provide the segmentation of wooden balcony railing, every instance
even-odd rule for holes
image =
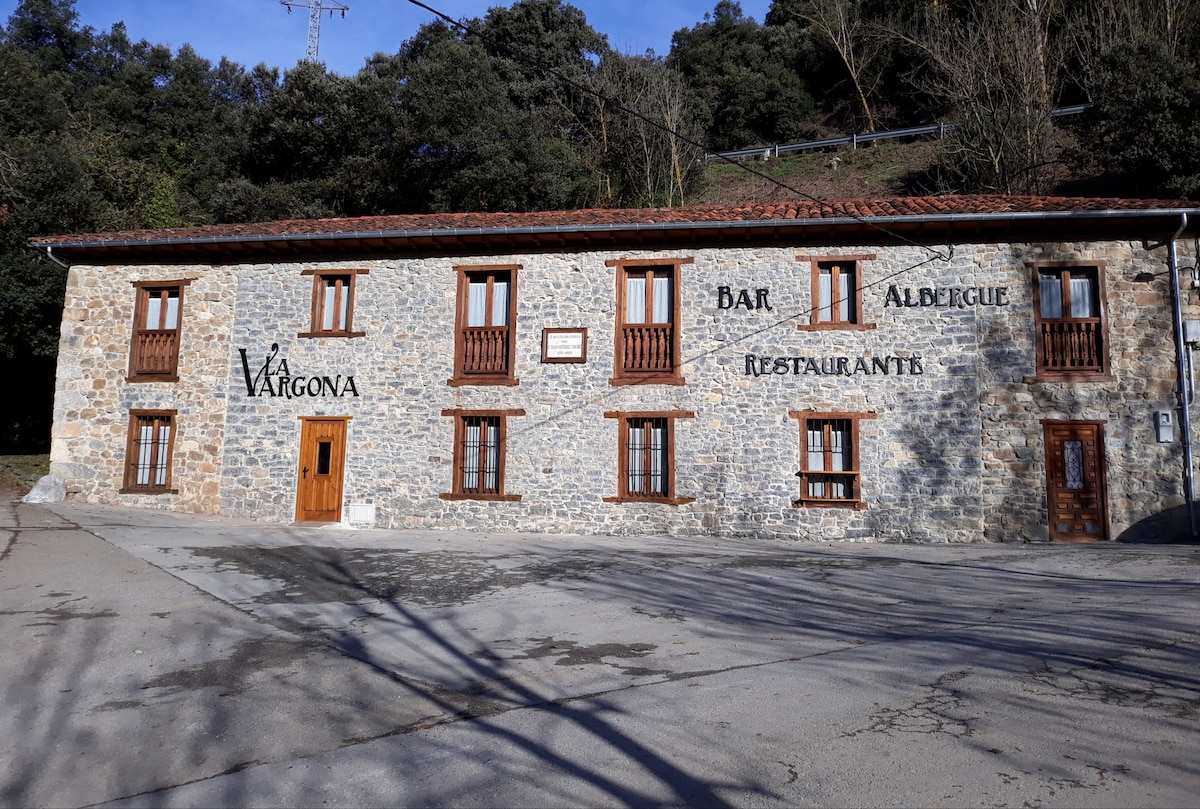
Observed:
[[[837,503],[856,502],[860,500],[858,489],[859,480],[857,471],[808,471],[803,473],[803,492],[802,501],[812,503],[823,503],[828,502]]]
[[[1087,371],[1099,373],[1103,371],[1103,353],[1101,325],[1098,319],[1077,319],[1041,320],[1041,347],[1043,371]]]
[[[499,327],[468,327],[463,329],[463,358],[462,373],[467,374],[478,374],[501,375],[509,373],[509,329],[505,326]]]
[[[673,346],[673,326],[669,324],[632,324],[623,327],[623,349],[622,368],[626,372],[672,373],[675,367],[675,360]]]
[[[174,330],[147,330],[135,332],[134,353],[131,371],[135,375],[174,375],[177,369],[178,347],[178,332]]]

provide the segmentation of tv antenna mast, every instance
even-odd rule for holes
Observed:
[[[307,46],[305,60],[312,62],[318,61],[318,54],[321,18],[324,11],[328,10],[331,19],[335,11],[340,11],[342,19],[349,7],[333,0],[280,0],[280,4],[285,6],[290,14],[293,7],[306,8],[309,14]]]

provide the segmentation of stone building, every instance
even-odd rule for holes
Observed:
[[[1183,538],[1188,535],[1191,447],[1178,392],[1190,360],[1191,319],[1200,319],[1195,266],[1198,206],[1174,201],[995,197],[942,197],[866,201],[517,214],[424,215],[280,222],[37,239],[31,246],[70,266],[60,348],[50,471],[81,501],[287,521],[326,521],[378,527],[574,533],[750,535],[804,540],[1009,541]],[[1183,277],[1179,319],[1172,294],[1175,269]]]

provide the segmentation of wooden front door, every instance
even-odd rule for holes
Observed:
[[[346,418],[303,418],[298,482],[296,520],[301,521],[338,522],[341,518],[346,426]]]
[[[1049,534],[1051,540],[1076,542],[1108,539],[1103,428],[1102,422],[1043,421],[1046,457]]]

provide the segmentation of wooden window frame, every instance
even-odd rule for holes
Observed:
[[[524,409],[489,410],[446,409],[441,411],[442,417],[452,417],[454,421],[454,434],[452,478],[451,492],[439,494],[440,499],[453,501],[464,500],[498,501],[503,502],[520,502],[521,495],[506,493],[507,433],[507,418],[525,416]],[[465,454],[465,431],[468,418],[499,418],[499,444],[497,478],[497,493],[488,493],[465,491],[462,484]]]
[[[494,386],[518,386],[519,382],[515,375],[515,355],[517,328],[517,297],[519,264],[497,265],[464,265],[455,267],[458,276],[456,302],[454,373],[446,384],[453,386],[489,385]],[[488,300],[492,300],[491,279],[506,272],[508,276],[509,287],[508,318],[504,356],[505,368],[503,372],[487,371],[469,371],[467,367],[468,343],[468,315],[470,282],[473,276],[487,276],[489,280]],[[492,311],[489,304],[486,311]]]
[[[1115,377],[1111,374],[1109,328],[1107,311],[1106,276],[1106,263],[1102,261],[1046,261],[1029,263],[1034,320],[1035,375],[1025,377],[1025,382],[1058,381],[1114,381]],[[1099,368],[1084,368],[1077,370],[1059,367],[1047,367],[1044,328],[1044,323],[1081,323],[1092,319],[1065,318],[1043,320],[1040,282],[1042,271],[1057,270],[1063,290],[1064,312],[1070,301],[1069,283],[1063,284],[1064,277],[1069,277],[1070,271],[1079,269],[1090,270],[1094,273],[1098,301],[1099,317],[1094,319],[1097,325],[1096,330],[1100,343],[1098,352]]]
[[[876,254],[860,254],[840,256],[817,256],[797,255],[797,260],[810,262],[811,300],[810,316],[808,324],[798,324],[797,328],[802,331],[823,330],[838,330],[847,331],[876,329],[876,324],[864,321],[865,315],[863,307],[864,262],[876,260]],[[833,320],[821,320],[820,279],[823,270],[829,270],[831,274],[831,290],[836,288],[833,284],[833,279],[847,268],[853,275],[853,292],[851,320],[843,321],[837,319],[838,315],[835,308]]]
[[[359,275],[366,275],[370,271],[366,269],[325,269],[321,270],[303,270],[301,276],[312,276],[313,280],[311,310],[310,331],[297,333],[297,338],[356,338],[365,336],[365,331],[354,331],[353,327],[358,283],[357,279]],[[348,297],[345,328],[327,330],[322,328],[325,302],[324,291],[328,280],[342,277],[348,278],[348,286],[345,293]]]
[[[178,370],[184,311],[185,288],[190,283],[190,279],[167,281],[138,281],[133,283],[135,290],[135,313],[131,338],[129,367],[127,377],[127,382],[179,382]],[[156,293],[177,293],[177,321],[174,330],[146,329],[150,298]],[[169,366],[159,370],[146,370],[147,342],[156,334],[162,335],[172,331]]]
[[[695,502],[694,497],[679,497],[674,493],[677,474],[676,456],[675,423],[677,419],[696,417],[694,411],[608,411],[603,414],[605,418],[617,419],[618,425],[618,461],[617,496],[602,498],[605,503],[623,503],[634,502],[679,505]],[[629,491],[628,481],[629,473],[627,452],[630,422],[635,419],[640,420],[661,419],[666,421],[666,462],[664,466],[666,477],[666,492],[662,495],[650,495]]]
[[[874,412],[841,412],[804,410],[789,412],[789,416],[799,422],[799,446],[800,468],[796,474],[800,479],[800,496],[791,502],[794,507],[814,507],[866,509],[867,505],[862,496],[862,473],[860,449],[861,441],[860,421],[877,418]],[[808,447],[807,437],[809,425],[813,421],[827,422],[840,421],[849,421],[851,448],[851,469],[840,472],[829,470],[813,470],[809,468]],[[811,497],[807,495],[810,475],[831,475],[843,475],[852,485],[852,497],[847,498]]]
[[[134,409],[129,411],[129,417],[122,489],[118,490],[123,494],[176,494],[177,490],[171,487],[173,456],[173,449],[178,432],[177,411],[169,410]],[[161,484],[152,483],[141,485],[137,484],[140,427],[143,419],[154,419],[155,423],[151,444],[152,461],[150,465],[151,477],[158,465],[154,461],[158,460],[157,450],[160,420],[166,420],[170,428],[166,449],[165,470],[165,481]]]
[[[614,343],[614,373],[609,383],[615,386],[650,384],[660,384],[681,386],[687,383],[682,374],[681,341],[681,266],[695,262],[693,258],[662,259],[614,260],[606,261],[606,266],[615,267],[616,291],[616,309]],[[672,282],[671,327],[671,371],[639,371],[626,368],[624,360],[626,352],[625,320],[627,279],[630,273],[643,273],[658,269],[669,270]]]

